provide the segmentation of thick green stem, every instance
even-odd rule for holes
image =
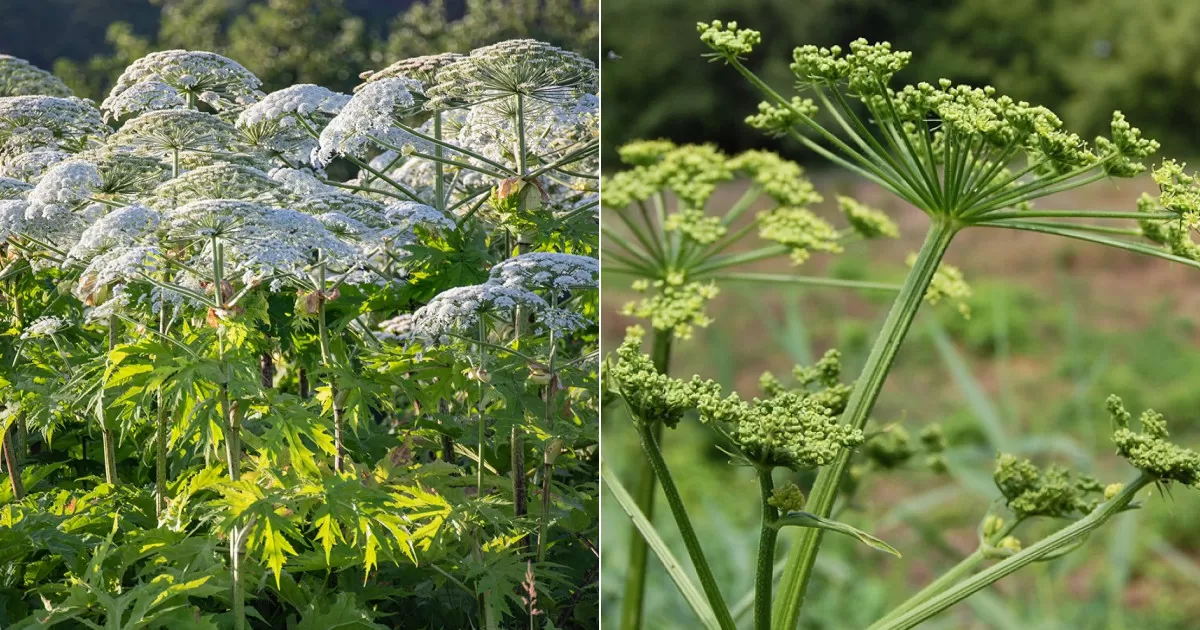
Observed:
[[[13,444],[15,440],[15,426],[5,431],[4,435],[0,435],[0,442],[2,442],[2,454],[10,479],[10,483],[13,494],[16,501],[22,500],[25,495],[25,491],[21,476],[21,466]]]
[[[326,372],[326,376],[330,390],[330,404],[333,415],[334,442],[335,446],[334,470],[339,473],[344,469],[345,450],[343,430],[342,411],[339,404],[337,389],[331,374],[333,363],[326,318],[326,268],[324,262],[318,265],[319,280],[318,278],[317,310],[318,328],[322,365]]]
[[[706,597],[713,609],[722,628],[726,630],[736,630],[736,625],[731,616],[727,605],[709,565],[697,535],[679,493],[664,459],[652,426],[640,420],[635,420],[643,450],[662,489]]]
[[[771,468],[765,468],[758,471],[762,503],[762,515],[755,581],[755,630],[769,630],[771,626],[771,615],[774,560],[778,529],[773,525],[778,518],[778,510],[769,503],[774,488]]]
[[[240,479],[240,429],[236,411],[231,402],[229,391],[231,372],[229,363],[226,359],[220,329],[218,329],[216,345],[218,359],[221,369],[221,380],[218,386],[218,402],[225,421],[225,444],[227,469],[231,481],[237,483]],[[244,578],[241,563],[241,538],[245,529],[235,525],[231,529],[229,537],[230,545],[229,551],[232,587],[232,616],[235,630],[242,630],[246,627],[245,608]],[[214,303],[224,308],[225,296],[223,274],[223,248],[217,237],[213,236],[210,243],[213,254],[213,279]]]
[[[155,458],[156,462],[155,487],[156,514],[161,520],[166,510],[167,474],[167,439],[168,427],[166,403],[162,385],[157,390],[156,410]],[[160,304],[159,323],[159,334],[165,337],[167,330],[167,306],[165,301]]]
[[[627,577],[622,602],[621,628],[628,630],[641,628],[644,600],[649,546],[642,537],[635,534],[630,538],[630,551]],[[655,476],[653,468],[648,461],[642,460],[639,470],[635,499],[638,508],[649,522],[653,522],[653,515],[655,499]],[[655,330],[653,336],[652,360],[656,370],[665,375],[669,370],[672,336],[672,332],[665,330]],[[656,443],[661,441],[662,427],[660,423],[652,427],[651,431]]]
[[[541,517],[539,521],[539,533],[536,560],[540,563],[544,560],[547,544],[548,515],[550,511],[553,468],[557,455],[557,444],[550,444],[544,453],[541,489]]]
[[[1093,531],[1126,508],[1139,492],[1155,479],[1143,474],[1125,487],[1110,500],[1100,505],[1083,518],[1039,541],[1033,545],[949,587],[901,616],[875,623],[867,630],[910,630],[950,607],[1031,563],[1050,558],[1056,554],[1077,545]]]
[[[955,225],[944,220],[935,219],[918,254],[917,259],[887,317],[850,396],[842,421],[858,429],[864,428],[901,344],[917,313],[925,293],[957,229]],[[806,591],[822,536],[823,530],[812,528],[802,528],[791,551],[781,582],[774,612],[774,629],[791,630],[796,627]],[[832,463],[822,468],[811,491],[806,510],[823,517],[830,516],[842,476],[850,461],[850,450],[842,450]]]
[[[932,598],[974,571],[986,559],[982,549],[976,550],[904,602],[893,609],[882,619],[876,623],[881,623],[897,618]]]
[[[109,425],[102,389],[97,401],[97,412],[101,427],[104,466],[106,483],[115,485],[119,483],[116,469],[115,438]],[[107,347],[110,352],[115,347],[119,333],[119,320],[116,315],[111,315],[108,322],[108,340]]]

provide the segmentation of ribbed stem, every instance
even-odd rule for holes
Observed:
[[[864,428],[900,347],[920,307],[922,300],[957,229],[954,224],[938,219],[930,227],[913,268],[910,272],[885,321],[853,390],[842,418],[843,422],[859,429]],[[774,612],[774,629],[779,630],[793,630],[796,626],[824,529],[802,528],[792,549],[782,578]],[[842,476],[850,460],[850,450],[842,450],[833,462],[820,470],[807,504],[807,510],[823,517],[830,516]]]
[[[14,497],[17,502],[25,497],[25,491],[21,477],[21,466],[13,445],[15,433],[14,427],[10,427],[3,435],[0,435],[0,442],[2,442],[2,452]]]
[[[108,424],[107,411],[102,388],[97,400],[97,412],[101,427],[104,466],[106,483],[115,485],[119,483],[115,462],[116,457],[115,450],[115,439],[112,431]],[[117,343],[120,322],[116,315],[111,315],[108,322],[108,339],[107,347],[110,352]]]
[[[621,628],[625,630],[633,630],[641,628],[646,582],[646,575],[649,549],[645,540],[635,532],[630,539],[628,569],[622,603]],[[653,522],[656,482],[653,468],[647,460],[642,460],[639,467],[638,480],[634,496],[637,505],[648,521]],[[672,332],[655,330],[653,334],[651,357],[656,370],[664,374],[668,373],[672,341]],[[656,443],[660,442],[662,437],[662,423],[657,423],[649,429]]]
[[[769,630],[771,626],[771,615],[774,557],[778,531],[774,524],[778,517],[778,510],[769,503],[774,488],[771,468],[765,468],[758,471],[762,504],[762,514],[755,583],[755,630]]]
[[[635,422],[644,452],[662,489],[704,592],[723,630],[736,630],[736,625],[731,616],[727,605],[709,565],[695,530],[671,475],[651,427],[639,420]]]

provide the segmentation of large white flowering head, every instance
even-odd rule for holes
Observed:
[[[150,202],[154,207],[164,208],[177,206],[203,199],[228,199],[252,201],[271,201],[278,186],[265,172],[250,166],[219,162],[214,164],[186,171],[175,178],[167,180],[154,190],[154,199]]]
[[[600,273],[599,261],[594,258],[578,255],[548,252],[534,252],[516,256],[495,265],[490,271],[490,282],[532,291],[543,290],[552,290],[559,291],[597,287]]]
[[[162,250],[155,245],[134,245],[113,247],[91,256],[71,292],[88,306],[108,305],[104,313],[124,306],[127,295],[125,290],[130,283],[146,281],[146,277],[159,275],[165,269]],[[92,314],[93,319],[99,318],[100,314]]]
[[[36,95],[62,97],[72,96],[72,92],[62,81],[52,74],[35,66],[23,59],[7,55],[0,54],[0,97]]]
[[[385,79],[368,84],[352,98],[321,132],[318,147],[314,152],[313,163],[317,165],[325,165],[336,156],[347,155],[366,159],[373,149],[381,146],[377,142],[382,141],[397,147],[408,145],[424,146],[425,142],[394,126],[394,120],[412,108],[415,102],[412,91],[420,85],[411,79],[397,77]]]
[[[194,268],[210,268],[213,258],[211,239],[217,239],[225,249],[226,276],[240,274],[244,282],[249,283],[269,277],[273,278],[273,289],[282,286],[288,278],[302,278],[319,259],[335,270],[356,269],[360,261],[357,251],[339,238],[314,217],[298,211],[249,202],[230,200],[202,200],[164,211],[164,217],[170,238],[183,241],[200,241],[199,260],[193,262]]]
[[[308,164],[318,141],[311,133],[319,133],[333,116],[339,113],[352,97],[316,85],[302,84],[288,87],[272,93],[242,112],[237,118],[236,125],[247,144],[257,148],[265,149],[269,154],[283,156],[285,165]]]
[[[82,149],[90,138],[103,138],[108,129],[91,101],[73,97],[33,96],[0,97],[0,155],[22,153],[37,149],[59,149],[74,152]]]
[[[35,182],[54,165],[68,159],[72,154],[55,149],[45,149],[19,153],[15,155],[0,153],[0,176],[8,177],[28,182]]]
[[[408,241],[402,235],[410,235],[418,228],[426,231],[435,232],[445,230],[454,230],[457,226],[454,220],[432,206],[410,201],[402,201],[387,206],[384,211],[384,217],[388,227],[382,231],[383,238],[394,239],[403,242]]]
[[[101,183],[95,190],[96,195],[126,201],[140,197],[152,190],[169,174],[169,167],[155,157],[128,153],[109,146],[102,146],[70,156],[65,162],[80,162],[93,165],[99,174]]]
[[[279,194],[285,199],[288,207],[313,215],[321,215],[329,213],[339,213],[362,222],[373,228],[385,227],[383,204],[362,196],[356,195],[324,183],[318,179],[310,171],[288,168],[279,168],[271,171],[270,178],[279,184],[280,188]]]
[[[435,82],[427,91],[430,98],[430,106],[443,108],[496,99],[500,97],[520,95],[537,100],[562,100],[579,91],[592,92],[597,91],[598,71],[594,63],[581,55],[533,39],[520,39],[501,42],[473,50],[468,56],[448,64],[437,72]]]
[[[253,105],[242,111],[237,118],[236,125],[240,128],[272,121],[277,121],[295,115],[307,118],[330,117],[337,115],[351,99],[349,95],[338,93],[317,85],[309,84],[298,84],[270,93]]]
[[[21,233],[53,246],[60,250],[69,250],[87,227],[106,212],[106,207],[99,203],[85,204],[77,204],[73,207],[55,203],[48,204],[28,203],[26,207],[24,222]]]
[[[187,99],[185,95],[166,83],[151,80],[134,84],[116,96],[111,97],[104,102],[102,111],[106,120],[117,121],[149,111],[187,108]]]
[[[6,239],[11,235],[18,235],[24,232],[26,211],[29,205],[27,201],[16,199],[0,199],[0,242]]]
[[[365,82],[355,87],[356,92],[362,89],[368,84],[385,79],[401,77],[415,80],[419,82],[421,87],[417,91],[424,95],[424,90],[434,83],[438,71],[454,62],[463,59],[464,55],[457,53],[441,53],[409,58],[398,61],[381,70],[362,72],[359,77]]]
[[[102,185],[100,174],[94,165],[85,162],[67,161],[54,166],[43,175],[29,195],[30,204],[41,206],[61,206],[70,207],[88,201],[94,191]]]
[[[155,210],[139,205],[131,205],[115,209],[98,219],[84,230],[79,239],[68,253],[68,261],[86,261],[101,252],[117,248],[126,248],[147,242],[148,237],[154,234],[161,224],[161,215]]]
[[[27,326],[21,335],[21,339],[27,339],[52,336],[67,326],[67,322],[62,318],[55,316],[43,316],[35,320]]]
[[[450,343],[454,337],[478,338],[480,334],[486,334],[487,323],[484,318],[491,316],[503,321],[510,321],[517,309],[531,313],[541,313],[549,310],[549,303],[532,291],[490,283],[452,288],[437,295],[428,304],[416,311],[412,324],[412,332],[440,343]]]
[[[152,53],[136,61],[125,69],[101,107],[109,113],[127,92],[144,83],[159,83],[172,89],[184,96],[184,107],[197,101],[206,103],[218,111],[244,107],[257,101],[263,94],[258,90],[262,83],[254,74],[235,61],[214,53],[201,51],[170,50]]]
[[[109,138],[108,145],[160,156],[165,156],[175,151],[219,152],[232,150],[236,147],[238,134],[234,127],[217,116],[193,110],[173,109],[146,112],[128,121]]]

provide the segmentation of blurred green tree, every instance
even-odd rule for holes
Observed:
[[[358,83],[359,72],[383,67],[403,57],[447,51],[462,52],[506,38],[533,37],[572,49],[593,58],[597,56],[599,0],[467,0],[460,16],[453,13],[443,0],[418,1],[392,19],[386,28],[369,28],[368,20],[351,9],[344,0],[148,0],[161,10],[157,34],[153,37],[138,36],[129,24],[118,21],[109,26],[106,39],[112,51],[81,62],[59,59],[53,69],[80,95],[101,99],[125,66],[150,51],[175,48],[209,50],[235,58],[263,80],[266,91],[297,83],[314,83],[345,92]],[[378,16],[382,7],[354,7]]]

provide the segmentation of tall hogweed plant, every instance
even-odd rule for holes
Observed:
[[[101,105],[75,97],[54,77],[12,57],[0,58],[0,406],[4,482],[0,501],[0,627],[183,628],[585,627],[594,621],[597,573],[597,329],[598,85],[595,64],[576,54],[534,40],[513,40],[470,52],[411,58],[370,73],[352,95],[299,84],[265,95],[257,78],[234,60],[203,51],[156,52],[131,64]]]
[[[1200,190],[1181,164],[1167,159],[1152,174],[1161,191],[1128,210],[1043,210],[1034,203],[1056,193],[1111,179],[1137,176],[1158,146],[1114,112],[1110,135],[1089,142],[1067,130],[1053,111],[983,89],[942,81],[895,87],[892,78],[910,61],[910,54],[859,39],[846,49],[801,46],[792,53],[797,96],[777,93],[742,63],[760,41],[759,32],[715,21],[697,27],[712,60],[730,66],[764,94],[765,100],[745,122],[772,137],[787,137],[921,210],[929,218],[927,233],[899,286],[799,275],[736,272],[737,265],[787,254],[798,265],[817,252],[838,253],[849,241],[896,236],[897,228],[886,216],[850,198],[837,199],[848,226],[840,229],[808,208],[821,199],[796,165],[761,151],[729,157],[708,146],[677,146],[665,141],[634,142],[619,151],[628,167],[604,182],[605,210],[631,237],[604,226],[606,269],[635,277],[633,288],[645,296],[625,307],[626,314],[648,319],[650,353],[644,355],[645,329],[635,326],[605,364],[606,405],[633,420],[647,461],[631,491],[602,462],[601,477],[635,526],[620,611],[621,628],[641,628],[647,557],[653,550],[704,627],[733,629],[739,615],[715,577],[661,451],[669,429],[691,417],[714,430],[733,463],[755,470],[761,492],[762,514],[752,607],[753,628],[783,630],[797,627],[823,534],[845,535],[884,552],[900,552],[872,535],[837,520],[867,473],[882,473],[905,466],[944,471],[945,438],[935,423],[914,438],[899,425],[871,426],[872,409],[922,301],[959,301],[970,294],[961,273],[941,261],[957,234],[976,228],[1021,230],[1074,239],[1200,267],[1200,247],[1192,239],[1200,220]],[[1147,410],[1135,421],[1115,395],[1107,403],[1116,451],[1139,472],[1124,483],[1106,483],[1056,465],[1044,467],[1010,454],[998,454],[994,474],[999,500],[981,517],[977,549],[870,626],[872,630],[911,629],[1023,567],[1069,554],[1117,513],[1137,507],[1135,500],[1148,485],[1165,491],[1174,483],[1197,488],[1200,454],[1170,441],[1163,416]],[[839,287],[895,293],[894,302],[857,378],[845,383],[835,349],[814,365],[797,367],[790,381],[764,375],[761,398],[746,399],[698,376],[686,381],[669,376],[673,342],[710,323],[704,307],[724,283],[744,281]],[[683,570],[653,525],[652,507],[660,487],[700,583]],[[722,212],[712,213],[714,187],[739,175],[749,181],[748,193]],[[811,490],[774,482],[777,468],[816,474]],[[796,528],[789,555],[778,578],[773,558],[783,529]],[[1052,520],[1059,528],[1032,541],[1039,529],[1020,528],[1033,520]],[[755,232],[768,243],[726,251]],[[755,201],[768,207],[747,221],[744,216]],[[1137,227],[1104,225],[1106,220],[1134,220]]]

